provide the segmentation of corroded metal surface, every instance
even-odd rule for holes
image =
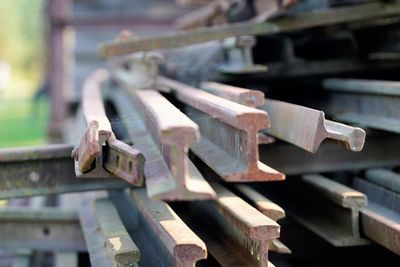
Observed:
[[[308,151],[313,153],[317,152],[320,144],[324,139],[328,138],[336,140],[347,148],[353,151],[360,151],[363,147],[365,140],[365,131],[360,128],[350,126],[325,119],[324,112],[301,106],[276,100],[267,99],[262,109],[269,113],[272,127],[264,131],[276,137],[296,145]]]
[[[199,126],[202,137],[200,142],[191,146],[191,148],[194,152],[199,157],[226,181],[257,181],[282,180],[286,177],[281,173],[269,167],[258,160],[258,134],[259,130],[269,127],[269,122],[267,113],[235,103],[195,88],[167,78],[160,78],[159,81],[173,91],[178,99],[190,107],[186,112]]]
[[[248,201],[251,204],[258,210],[265,215],[271,219],[276,222],[280,219],[284,218],[286,215],[284,209],[264,196],[260,193],[251,187],[247,185],[236,185],[235,187]],[[279,253],[283,253],[287,254],[292,253],[290,249],[278,239],[273,239],[269,241],[269,250]]]
[[[97,70],[86,79],[83,90],[83,97],[82,104],[83,114],[87,127],[78,147],[73,150],[72,156],[77,163],[76,170],[77,176],[83,178],[112,177],[106,171],[119,177],[134,185],[143,185],[144,159],[140,151],[117,140],[112,130],[111,125],[106,115],[101,92],[101,88],[103,83],[108,80],[109,74],[106,70]],[[103,148],[106,153],[103,154]]]
[[[361,210],[361,228],[365,236],[376,242],[397,254],[400,255],[400,226],[399,228],[400,218],[399,214],[400,210],[400,198],[398,194],[372,182],[356,177],[351,180],[351,186],[367,195],[369,203],[368,206]]]
[[[355,123],[369,128],[383,130],[396,133],[400,133],[400,120],[398,114],[400,95],[398,88],[399,86],[398,82],[394,81],[360,80],[358,79],[326,79],[323,84],[325,88],[329,91],[329,99],[325,105],[327,111],[334,113],[337,118],[343,121],[348,122]]]
[[[78,163],[80,172],[88,172],[96,158],[101,152],[102,144],[107,140],[114,136],[111,127],[111,125],[106,116],[102,98],[101,95],[101,84],[105,82],[108,78],[108,72],[104,70],[97,70],[86,79],[83,88],[82,104],[83,114],[85,121],[87,127],[78,147],[73,152],[73,156]]]
[[[217,200],[204,202],[189,203],[181,208],[175,207],[178,212],[189,225],[205,242],[210,253],[217,262],[222,266],[268,266],[268,242],[273,239],[279,237],[280,228],[278,224],[267,217],[258,211],[243,200],[220,185],[214,184],[213,187],[216,191],[218,195]]]
[[[157,92],[153,91],[147,91],[139,92],[132,96],[127,91],[115,88],[112,93],[111,98],[119,112],[127,128],[130,138],[143,154],[146,159],[145,170],[144,168],[148,195],[153,198],[167,200],[201,199],[214,198],[216,194],[204,179],[196,168],[187,157],[188,147],[192,142],[196,142],[199,138],[197,125],[192,122]]]
[[[225,50],[226,57],[226,61],[218,67],[218,70],[223,73],[230,74],[244,74],[264,72],[268,70],[267,66],[256,64],[254,64],[253,57],[253,49],[256,43],[256,40],[254,36],[246,35],[242,35],[244,36],[226,38],[223,42],[223,46]]]
[[[196,262],[207,257],[207,250],[205,245],[201,239],[186,225],[166,203],[148,199],[144,190],[139,189],[132,191],[132,197],[140,212],[147,222],[152,230],[156,233],[168,252],[172,261],[170,264],[177,266],[195,266]]]
[[[95,212],[99,226],[107,248],[109,253],[109,257],[119,264],[123,266],[131,266],[134,262],[138,262],[140,259],[140,251],[132,240],[127,231],[125,227],[120,219],[117,211],[112,202],[107,198],[100,198],[95,200]]]
[[[43,195],[105,189],[105,188],[116,189],[131,187],[131,185],[117,178],[109,179],[82,179],[76,178],[74,171],[74,161],[70,155],[73,148],[71,145],[47,145],[37,147],[5,149],[0,149],[0,198],[24,197],[38,195]]]
[[[207,91],[211,93],[229,100],[240,104],[255,108],[261,106],[265,103],[264,93],[260,91],[256,90],[251,90],[234,86],[232,86],[215,82],[202,82],[200,86],[202,89]]]
[[[64,211],[49,207],[38,209],[33,209],[21,207],[10,207],[8,208],[2,208],[0,212],[0,236],[1,240],[0,245],[1,248],[16,249],[16,248],[31,249],[42,251],[85,251],[86,248],[79,222],[76,212]]]
[[[334,9],[321,11],[297,16],[286,16],[276,20],[272,23],[262,22],[244,22],[227,25],[216,26],[172,33],[168,33],[154,37],[133,37],[128,40],[111,42],[103,45],[100,49],[101,56],[106,58],[134,53],[135,52],[167,48],[175,48],[193,44],[242,35],[270,35],[278,33],[337,24],[344,23],[351,23],[388,17],[395,16],[400,13],[400,5],[398,1],[388,3],[375,2],[346,7],[339,7]]]
[[[286,183],[284,187],[280,187],[268,188],[259,186],[257,189],[283,207],[288,214],[296,221],[334,246],[342,247],[367,244],[370,242],[360,235],[359,222],[359,213],[362,208],[366,207],[367,203],[366,196],[352,188],[343,185],[320,175],[304,175],[299,179],[295,179]]]

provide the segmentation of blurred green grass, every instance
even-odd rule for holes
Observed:
[[[35,102],[30,98],[26,98],[22,99],[14,99],[0,100],[0,147],[12,147],[38,145],[46,143],[47,129],[49,115],[49,104],[47,99],[41,99]]]

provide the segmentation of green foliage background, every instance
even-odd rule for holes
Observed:
[[[6,60],[10,65],[12,70],[10,83],[5,91],[0,92],[0,147],[21,146],[27,146],[41,144],[46,142],[46,134],[49,106],[47,98],[43,98],[35,102],[32,100],[32,96],[38,89],[42,82],[42,74],[46,66],[45,57],[44,40],[46,27],[45,23],[44,0],[0,0],[0,59]]]
[[[18,97],[31,95],[41,82],[44,63],[44,51],[43,46],[44,42],[45,16],[43,0],[0,0],[0,58],[5,59],[11,65],[12,71],[10,86],[2,97]]]

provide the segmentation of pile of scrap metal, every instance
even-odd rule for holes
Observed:
[[[207,266],[273,266],[268,255],[296,253],[289,237],[279,240],[281,228],[277,222],[286,216],[335,247],[371,246],[376,243],[400,255],[400,175],[395,167],[399,165],[399,82],[337,78],[335,68],[351,61],[331,66],[299,59],[294,54],[296,40],[301,36],[305,39],[319,31],[337,36],[340,31],[344,32],[372,27],[397,25],[400,17],[400,2],[358,1],[354,4],[308,12],[301,11],[302,4],[307,11],[306,1],[285,13],[284,9],[296,3],[292,1],[185,1],[181,0],[182,5],[197,4],[203,7],[177,20],[179,27],[187,30],[155,37],[138,37],[124,31],[113,41],[102,46],[101,53],[107,63],[88,76],[83,87],[81,105],[66,123],[65,142],[72,145],[50,145],[36,148],[4,149],[0,151],[0,195],[2,199],[66,193],[58,201],[59,207],[8,207],[0,210],[0,247],[17,250],[15,260],[26,261],[32,250],[55,252],[55,261],[66,266],[78,266],[77,252],[88,251],[92,266],[193,266],[197,263]],[[328,95],[322,101],[290,91],[296,100],[281,96],[280,87],[284,82],[271,82],[269,76],[281,78],[310,75],[319,82],[320,91]],[[261,43],[277,37],[284,48],[282,59],[267,66],[260,64],[255,35]],[[379,68],[387,64],[393,67],[400,65],[391,58],[377,63]],[[358,69],[370,69],[369,58],[355,64]],[[265,98],[265,83],[272,93]],[[380,57],[387,52],[367,54]],[[341,122],[362,126],[365,130]]]

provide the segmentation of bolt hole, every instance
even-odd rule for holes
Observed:
[[[129,161],[129,172],[131,172],[133,168],[133,166],[132,161]]]
[[[44,227],[43,229],[43,233],[46,237],[47,236],[50,234],[50,229],[48,227]]]
[[[120,162],[120,158],[118,154],[116,157],[116,164],[118,168]]]

